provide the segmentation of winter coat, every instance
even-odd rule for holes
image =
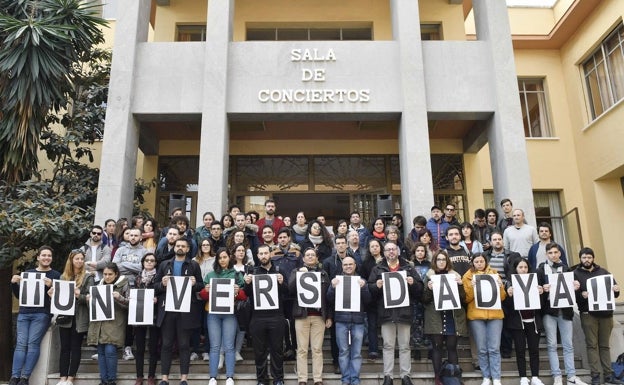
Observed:
[[[113,291],[118,293],[122,296],[114,300],[115,319],[107,321],[90,322],[87,337],[87,344],[94,346],[100,344],[111,344],[119,347],[123,347],[125,342],[125,333],[127,322],[127,314],[129,299],[129,285],[126,277],[121,274],[113,285]],[[100,285],[105,285],[104,280],[100,280]]]
[[[90,287],[95,284],[94,277],[92,274],[86,274],[83,280],[82,284],[80,288],[80,295],[76,298],[75,309],[75,316],[74,314],[76,333],[82,333],[87,332],[89,328],[89,304],[86,297],[89,293]],[[59,327],[66,328],[71,328],[71,324],[66,325],[59,325]]]
[[[474,275],[481,274],[498,274],[496,270],[487,265],[485,271],[474,272],[473,269],[469,269],[464,275],[462,279],[464,288],[466,294],[467,312],[467,316],[468,320],[481,320],[504,319],[504,314],[502,309],[477,309],[476,306],[474,294],[473,279]],[[499,295],[502,302],[506,298],[506,294],[503,283],[499,287]]]
[[[283,318],[283,306],[280,302],[280,310],[256,310],[254,307],[252,314],[252,320],[258,318],[268,318],[272,319],[277,316]],[[256,275],[279,274],[283,276],[282,272],[278,272],[275,265],[271,263],[271,267],[267,270],[262,266],[255,266],[253,269],[252,275]],[[288,286],[286,276],[281,284],[278,283],[278,293],[280,299],[288,295]],[[253,288],[253,284],[249,284],[244,287],[245,294],[250,298],[253,298],[254,294]],[[250,302],[253,308],[254,302],[252,299]]]
[[[363,324],[366,320],[366,306],[372,299],[367,282],[360,289],[360,312],[350,311],[335,311],[334,316],[334,323],[340,322],[341,323],[348,323]],[[335,296],[336,292],[334,287],[330,283],[327,293],[328,307],[335,309]]]
[[[321,272],[321,308],[317,309],[321,314],[323,320],[329,319],[333,319],[334,315],[334,308],[328,306],[326,294],[330,283],[329,277],[320,264],[313,268],[308,267],[308,272]],[[296,299],[293,303],[293,308],[292,313],[294,318],[306,318],[311,308],[300,307]],[[298,270],[293,270],[288,281],[288,289],[290,293],[297,293],[297,286],[296,277]]]
[[[561,311],[562,318],[568,320],[572,320],[574,316],[574,311],[573,307],[559,308],[550,308],[549,292],[544,291],[540,298],[541,300],[541,305],[542,315],[551,315],[557,317]],[[538,285],[543,286],[549,283],[546,269],[549,273],[568,272],[569,270],[568,266],[562,263],[563,262],[551,264],[547,261],[540,264],[537,270],[538,281]],[[550,268],[545,268],[547,264]]]
[[[579,265],[574,271],[575,280],[579,281],[580,285],[579,289],[575,291],[578,308],[579,312],[583,313],[588,312],[593,316],[603,318],[613,317],[613,310],[595,311],[589,311],[589,303],[587,298],[583,298],[582,293],[583,291],[587,291],[587,280],[599,276],[611,274],[605,269],[596,264],[595,263],[591,271],[584,269]],[[620,294],[619,290],[618,292],[612,292],[614,298],[618,298]],[[614,285],[618,283],[614,281]]]
[[[431,268],[425,276],[423,284],[424,286],[422,300],[424,307],[424,334],[441,334],[443,330],[442,319],[440,311],[436,311],[433,296],[433,291],[427,287],[432,275],[436,274]],[[456,335],[461,336],[468,336],[468,331],[465,308],[465,300],[466,294],[463,285],[458,285],[458,290],[461,304],[463,304],[461,308],[452,310],[455,324]],[[452,275],[456,277],[461,278],[459,274],[453,270],[450,270],[447,274]]]

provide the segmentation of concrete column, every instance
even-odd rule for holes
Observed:
[[[217,1],[208,1],[206,41],[205,48],[205,61],[203,91],[203,101],[198,188],[197,211],[196,221],[198,226],[202,224],[202,214],[206,211],[211,211],[218,215],[224,210],[227,203],[229,156],[229,126],[226,112],[227,102],[227,83],[229,44],[232,39],[232,31],[234,11],[234,0],[221,0]]]
[[[95,223],[102,225],[107,218],[131,217],[132,212],[138,148],[138,125],[131,110],[134,91],[134,80],[136,53],[139,44],[147,40],[151,0],[125,1],[123,12],[119,12],[116,25],[108,100],[105,123],[105,130],[102,151],[95,219]]]
[[[403,99],[403,111],[400,119],[399,132],[399,151],[401,180],[402,210],[406,225],[410,224],[414,216],[421,215],[429,216],[431,207],[433,203],[433,191],[425,89],[425,84],[419,18],[418,2],[411,0],[390,0],[393,29],[393,36],[399,47],[399,70],[401,78],[401,88]]]
[[[496,104],[493,116],[486,122],[490,154],[495,199],[496,203],[505,197],[511,199],[515,208],[524,209],[527,222],[535,226],[535,215],[531,180],[522,119],[513,49],[509,24],[507,7],[505,1],[479,0],[473,0],[477,39],[486,42],[489,48],[489,57],[483,59],[491,61],[494,88],[491,92],[496,95],[495,100]]]

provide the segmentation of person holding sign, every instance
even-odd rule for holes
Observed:
[[[159,359],[158,346],[160,335],[160,330],[155,324],[152,318],[152,325],[139,325],[134,327],[135,340],[136,344],[135,366],[137,379],[134,385],[140,385],[143,383],[144,371],[144,359],[147,335],[149,331],[149,343],[148,348],[149,356],[148,379],[148,385],[155,385],[156,367]],[[157,261],[154,252],[149,252],[143,256],[141,262],[143,269],[136,279],[135,284],[135,289],[154,289],[154,285],[157,271],[156,268]],[[154,317],[157,313],[156,298],[154,296],[153,311]]]
[[[285,319],[280,299],[286,295],[287,288],[284,282],[284,276],[277,271],[271,260],[269,245],[259,245],[257,256],[260,265],[254,267],[253,273],[245,276],[245,285],[244,290],[247,296],[252,299],[253,308],[249,331],[253,341],[253,347],[255,358],[256,373],[258,385],[269,385],[269,376],[267,368],[267,357],[270,351],[271,359],[271,374],[274,385],[283,385],[284,372],[283,363],[283,344]]]
[[[381,329],[383,340],[383,355],[384,377],[383,385],[392,385],[393,381],[394,357],[395,344],[398,339],[399,347],[400,375],[403,385],[412,385],[410,374],[411,368],[410,334],[413,311],[411,302],[420,300],[423,288],[422,280],[407,260],[399,257],[399,248],[395,243],[387,242],[384,246],[384,259],[372,269],[368,282],[372,297],[377,304],[377,311],[378,319],[381,324]],[[369,329],[369,333],[375,332]]]
[[[356,275],[356,262],[354,258],[347,256],[342,261],[342,274],[332,279],[331,284],[327,292],[328,306],[336,309],[334,318],[336,331],[336,338],[339,351],[338,361],[342,375],[341,384],[359,385],[362,360],[361,349],[363,340],[366,315],[364,308],[372,299],[366,281]],[[359,301],[355,303],[357,296],[356,291],[359,291]]]
[[[568,266],[562,263],[559,245],[551,241],[546,247],[547,261],[540,264],[537,270],[538,278],[538,284],[543,287],[543,293],[541,297],[543,322],[547,340],[547,347],[552,376],[554,380],[553,385],[562,385],[562,377],[557,350],[557,329],[559,331],[563,353],[563,358],[568,385],[587,385],[576,374],[574,362],[574,349],[572,341],[573,331],[574,302],[573,295],[565,281],[565,273],[569,271]],[[550,291],[554,293],[553,297],[556,302],[570,303],[569,307],[553,307],[550,298]],[[578,289],[578,281],[573,289]],[[553,278],[557,280],[551,282]]]
[[[179,352],[180,370],[180,385],[187,385],[187,380],[190,364],[190,337],[194,329],[199,328],[203,301],[197,298],[197,294],[204,286],[199,265],[194,261],[186,258],[191,246],[187,238],[183,237],[175,241],[175,257],[165,261],[159,265],[154,285],[155,293],[158,297],[158,308],[157,325],[161,330],[162,339],[161,354],[161,363],[162,379],[159,385],[168,385],[172,358],[173,344],[177,343]]]
[[[528,345],[531,376],[530,385],[543,385],[543,383],[539,378],[539,342],[540,334],[543,330],[542,317],[539,309],[527,309],[517,310],[514,301],[515,297],[526,295],[526,297],[531,297],[543,294],[543,287],[536,285],[536,292],[531,292],[532,288],[528,285],[531,279],[530,273],[532,273],[529,261],[521,257],[518,259],[514,259],[510,267],[508,280],[509,284],[507,290],[508,296],[503,303],[503,307],[506,315],[504,322],[506,327],[511,331],[515,347],[517,368],[520,378],[520,385],[529,385],[529,380],[527,376],[526,363],[526,349]],[[519,277],[528,278],[528,282]],[[535,274],[533,274],[533,280],[537,279]],[[519,275],[512,279],[514,274]],[[514,282],[519,282],[516,284],[511,284]]]
[[[98,307],[100,303],[105,303],[109,304],[113,301],[114,311],[114,315],[112,319],[103,321],[92,320],[89,325],[87,337],[87,344],[97,346],[98,354],[98,364],[100,375],[101,383],[108,385],[116,385],[117,369],[117,349],[124,346],[128,304],[129,286],[126,277],[121,275],[117,265],[113,263],[109,263],[103,270],[103,278],[100,282],[99,286],[106,285],[112,285],[112,298],[99,298],[99,295],[87,294],[87,302],[88,300],[94,313],[93,307]],[[91,287],[91,293],[98,293],[94,291],[95,287]]]
[[[213,284],[218,279],[226,279],[234,281],[234,296],[244,295],[244,291],[239,289],[245,285],[241,275],[233,268],[234,261],[225,248],[220,248],[217,252],[217,256],[214,265],[214,269],[204,279],[205,286],[200,294],[203,298],[207,300],[205,308],[207,312],[207,329],[209,334],[210,346],[210,357],[209,361],[210,373],[209,385],[216,385],[216,378],[218,374],[219,364],[223,361],[220,357],[224,356],[226,371],[226,385],[235,385],[233,380],[235,361],[235,340],[238,329],[238,325],[236,317],[233,311],[234,298],[232,298],[232,312],[228,314],[223,314],[227,312],[220,309],[213,308],[213,299],[216,303],[215,294],[219,297],[226,296],[227,290],[218,290],[218,286]],[[205,298],[201,293],[206,293],[208,294]]]
[[[299,385],[305,385],[308,380],[308,367],[307,363],[309,346],[312,351],[312,361],[313,379],[315,385],[322,385],[323,359],[322,347],[325,329],[332,327],[333,309],[327,306],[326,295],[329,284],[329,278],[327,273],[319,262],[317,251],[313,248],[304,249],[303,261],[304,265],[291,273],[288,286],[289,292],[296,293],[297,299],[293,305],[293,316],[295,320],[296,337],[298,342],[297,351],[297,373]],[[315,224],[314,220],[311,225]]]
[[[611,364],[609,340],[613,326],[613,320],[614,298],[618,298],[621,290],[608,271],[595,263],[594,258],[594,251],[587,246],[579,251],[580,264],[574,271],[574,278],[579,284],[579,288],[576,292],[576,298],[582,326],[584,333],[591,373],[591,385],[600,385],[600,372],[602,371],[604,383],[620,385],[624,383],[615,377]],[[606,304],[602,310],[598,304]]]
[[[422,300],[425,315],[424,332],[429,335],[432,345],[432,360],[435,378],[435,385],[442,385],[440,374],[442,367],[442,353],[445,344],[450,364],[458,365],[457,341],[459,336],[466,336],[468,332],[465,310],[462,306],[466,297],[461,276],[454,270],[449,257],[445,250],[439,250],[434,253],[430,264],[432,268],[427,271],[424,280],[424,288]],[[451,285],[456,285],[458,297],[452,295]],[[445,308],[449,310],[436,310],[436,301],[439,307]],[[440,276],[439,282],[434,285],[434,281],[438,281],[434,276]],[[442,305],[446,303],[447,307]]]
[[[41,342],[50,324],[51,317],[50,310],[51,298],[44,294],[45,287],[50,287],[53,280],[60,278],[60,273],[52,269],[53,252],[51,246],[42,246],[38,249],[37,258],[37,265],[36,269],[30,269],[20,275],[13,275],[11,281],[13,294],[19,299],[20,306],[17,321],[17,333],[10,381],[9,385],[28,385],[30,376],[39,358]]]
[[[475,253],[471,258],[471,267],[464,275],[462,279],[466,295],[467,315],[471,332],[477,348],[479,365],[483,375],[482,385],[501,385],[501,363],[500,342],[504,315],[499,303],[507,297],[502,280],[496,271],[490,267],[482,253]]]
[[[75,282],[75,288],[72,294],[75,298],[74,316],[70,316],[71,322],[63,325],[59,324],[60,346],[59,366],[60,378],[58,385],[72,385],[80,364],[81,356],[81,346],[89,327],[89,310],[87,304],[87,297],[89,293],[89,288],[95,284],[94,278],[93,274],[85,271],[85,255],[82,249],[76,249],[71,251],[67,259],[64,270],[61,276],[61,280]],[[54,297],[54,287],[47,291],[49,295]]]

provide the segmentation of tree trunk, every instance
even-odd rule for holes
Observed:
[[[3,292],[0,296],[0,332],[0,357],[4,357],[0,361],[0,380],[8,381],[11,374],[13,351],[14,344],[13,337],[12,314],[12,300],[13,296],[10,287],[10,282],[12,274],[12,267],[2,267],[0,270],[0,284],[2,288],[9,289],[8,292]]]

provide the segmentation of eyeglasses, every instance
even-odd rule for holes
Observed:
[[[70,253],[78,253],[82,254],[85,252],[81,249],[74,249],[70,251],[72,252]]]
[[[154,263],[157,261],[154,259],[145,259],[144,262],[149,263]]]
[[[102,235],[102,232],[100,232],[92,231],[91,234],[94,235]]]

